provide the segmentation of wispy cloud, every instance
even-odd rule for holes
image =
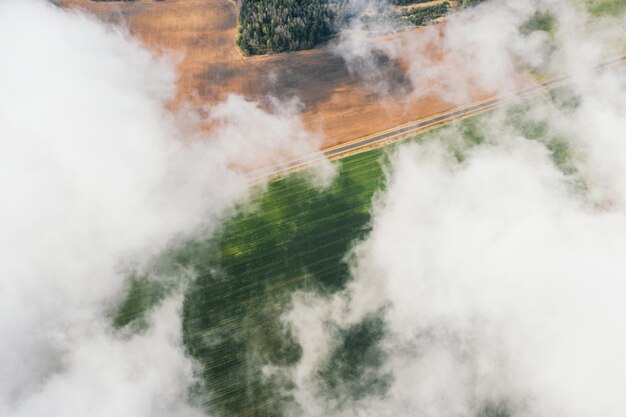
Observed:
[[[451,18],[443,29],[433,28],[408,37],[389,51],[410,63],[408,72],[417,96],[434,80],[445,88],[430,90],[453,102],[463,102],[475,87],[500,93],[515,90],[519,74],[548,77],[557,74],[575,74],[567,96],[550,105],[539,95],[516,114],[504,109],[482,117],[474,127],[483,142],[474,146],[464,146],[463,129],[452,127],[432,136],[427,143],[402,145],[393,153],[387,175],[387,187],[375,202],[372,233],[353,251],[353,281],[349,289],[333,298],[298,298],[289,317],[301,338],[305,361],[296,370],[299,400],[310,415],[443,416],[587,416],[594,415],[621,416],[626,411],[620,397],[626,380],[626,363],[620,353],[626,349],[626,315],[621,298],[626,268],[621,250],[626,244],[626,150],[622,139],[626,126],[626,82],[622,70],[594,72],[592,68],[621,49],[625,16],[592,19],[579,2],[492,1]],[[388,389],[346,401],[351,392],[338,392],[336,396],[345,400],[337,405],[316,392],[319,381],[316,371],[332,351],[333,337],[328,325],[311,326],[311,320],[347,328],[374,313],[385,321],[385,335],[379,346],[385,357],[384,365],[373,364],[368,372],[391,376]],[[529,20],[549,13],[555,20],[548,31],[520,31]],[[429,43],[435,43],[443,54],[435,61],[421,51]]]
[[[316,151],[320,139],[306,133],[289,103],[272,112],[261,111],[256,105],[235,96],[208,111],[219,128],[212,133],[201,133],[199,116],[185,109],[175,115],[165,109],[175,89],[176,74],[168,57],[155,57],[129,36],[123,27],[106,25],[89,16],[60,9],[47,2],[7,0],[0,3],[0,173],[0,219],[0,414],[7,416],[192,416],[200,413],[188,403],[187,390],[193,380],[193,363],[185,354],[181,343],[180,296],[174,293],[149,313],[147,328],[135,335],[113,330],[109,313],[121,297],[129,270],[141,268],[177,237],[214,231],[236,203],[249,195],[248,173],[254,164],[277,164]]]

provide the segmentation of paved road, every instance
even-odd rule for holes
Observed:
[[[453,109],[447,112],[422,119],[369,136],[328,148],[317,154],[271,168],[257,171],[254,176],[258,178],[269,176],[278,176],[307,167],[325,158],[338,159],[352,154],[382,146],[399,141],[415,134],[461,119],[481,113],[531,94],[556,88],[569,82],[573,77],[568,75],[559,77],[525,88],[507,96],[492,98]],[[593,69],[597,71],[626,62],[626,55],[601,64]]]

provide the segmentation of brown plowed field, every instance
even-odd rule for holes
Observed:
[[[127,24],[131,33],[155,51],[175,50],[184,52],[184,57],[178,66],[179,74],[177,102],[188,101],[198,105],[217,103],[229,93],[236,93],[263,103],[269,95],[281,98],[298,97],[304,106],[302,116],[307,127],[324,135],[326,147],[384,130],[420,118],[447,110],[452,106],[434,97],[427,97],[411,102],[401,100],[400,93],[407,82],[404,78],[404,65],[400,62],[387,60],[382,78],[392,87],[389,93],[381,94],[371,87],[373,81],[351,74],[342,58],[333,53],[332,48],[324,47],[314,50],[260,57],[243,58],[234,46],[237,27],[237,7],[228,0],[168,0],[164,1],[140,0],[133,2],[94,2],[90,0],[56,0],[61,6],[82,8],[94,13],[104,20]],[[407,31],[392,36],[418,36],[417,31]]]

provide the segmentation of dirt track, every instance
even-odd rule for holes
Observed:
[[[57,0],[62,6],[83,8],[96,14],[104,20],[128,24],[130,31],[149,47],[156,51],[172,50],[185,52],[184,58],[179,65],[178,102],[189,101],[197,105],[217,103],[228,93],[239,93],[250,99],[264,102],[269,95],[281,98],[298,97],[304,105],[302,118],[311,130],[321,132],[325,137],[325,147],[355,139],[417,119],[448,110],[452,105],[430,96],[406,105],[394,94],[382,95],[367,85],[372,83],[350,73],[343,59],[332,52],[331,47],[323,47],[315,50],[245,59],[240,56],[235,47],[237,12],[235,5],[227,0],[181,0],[96,3],[90,0]],[[386,81],[392,80],[392,87],[401,92],[406,82],[402,62],[387,61],[383,75]],[[394,36],[414,36],[415,32],[408,31]],[[477,95],[476,99],[486,97]]]

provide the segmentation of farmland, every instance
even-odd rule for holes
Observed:
[[[0,2],[0,55],[3,197],[2,292],[0,415],[79,417],[545,417],[626,417],[623,392],[626,379],[626,306],[623,302],[626,268],[626,69],[624,0],[4,0]]]

